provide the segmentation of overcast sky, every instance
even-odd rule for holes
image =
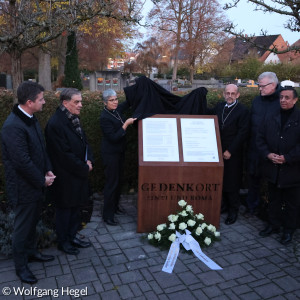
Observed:
[[[233,8],[229,10],[225,11],[225,13],[230,21],[237,25],[237,30],[244,30],[244,33],[250,35],[261,35],[261,29],[267,32],[268,35],[281,34],[284,40],[289,42],[290,45],[297,41],[300,37],[300,32],[292,32],[284,28],[284,24],[288,19],[288,17],[273,13],[265,13],[258,11],[254,11],[255,5],[247,2],[246,0],[241,0],[237,8]],[[144,15],[146,15],[152,6],[151,0],[147,0],[144,9]],[[225,3],[231,0],[218,0],[222,8]]]

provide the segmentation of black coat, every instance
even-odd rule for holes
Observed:
[[[4,164],[6,181],[6,191],[9,200],[13,205],[40,201],[43,194],[45,183],[45,176],[46,172],[51,170],[51,165],[46,152],[43,135],[39,123],[35,117],[31,118],[27,116],[15,105],[13,110],[4,123],[1,131],[2,149],[2,159]]]
[[[300,185],[300,110],[295,107],[295,108],[283,128],[281,130],[281,120],[280,109],[271,115],[267,117],[265,121],[260,128],[257,137],[257,147],[263,159],[264,164],[263,165],[264,174],[269,182],[275,184],[280,188],[291,187]],[[285,156],[286,163],[279,165],[273,163],[266,157],[270,153],[274,153]]]
[[[218,103],[215,109],[215,113],[218,117],[222,148],[223,154],[227,149],[231,154],[231,158],[228,160],[224,160],[224,168],[223,191],[229,192],[234,191],[240,188],[241,181],[242,177],[242,170],[243,146],[248,136],[249,126],[249,111],[243,104],[239,103],[229,108],[227,119],[224,114],[224,109],[226,102]]]
[[[126,145],[126,131],[122,128],[123,124],[118,118],[117,114],[114,112],[109,112],[105,109],[103,109],[100,116],[100,126],[103,134],[101,144],[101,153],[121,153],[125,151]],[[126,100],[118,106],[116,110],[121,118],[124,123],[125,120],[122,114],[124,110],[129,109],[129,105]]]
[[[280,108],[279,100],[281,87],[278,85],[276,90],[273,94],[266,96],[262,96],[260,95],[254,98],[251,108],[250,133],[250,142],[248,148],[248,168],[249,173],[255,175],[259,175],[261,171],[261,161],[257,147],[256,143],[256,139],[258,131],[259,126],[263,123],[267,115],[271,114],[275,111]]]
[[[92,161],[93,159],[91,151],[83,131],[83,138],[75,129],[71,122],[67,117],[65,113],[58,108],[55,113],[50,119],[46,127],[45,132],[48,153],[53,166],[54,174],[57,176],[53,185],[49,189],[51,197],[55,202],[58,207],[66,208],[77,207],[85,204],[89,196],[89,187],[88,182],[89,168],[86,163],[86,159]]]

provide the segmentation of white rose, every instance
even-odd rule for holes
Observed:
[[[216,231],[214,233],[215,237],[219,237],[220,236],[220,232]]]
[[[169,221],[172,222],[176,222],[178,218],[178,216],[176,215],[169,215],[168,218]]]
[[[204,241],[204,242],[208,247],[211,243],[211,239],[208,237],[206,237]]]
[[[180,200],[178,203],[178,205],[182,207],[186,206],[187,202],[184,200]]]
[[[190,221],[189,219],[187,223],[188,225],[188,226],[192,227],[197,223],[195,221],[190,219]]]
[[[171,234],[168,239],[172,242],[174,242],[176,239],[176,234]]]
[[[150,233],[148,235],[148,240],[149,240],[153,239],[153,235],[154,234]]]
[[[202,229],[203,229],[207,227],[207,225],[208,224],[204,223],[201,225]]]
[[[189,216],[188,215],[184,209],[180,214],[185,217],[185,216]]]
[[[204,215],[200,213],[196,215],[197,219],[202,220],[204,220]]]
[[[197,227],[196,232],[195,231],[196,235],[200,236],[203,231],[201,227]]]
[[[186,210],[186,211],[191,212],[193,211],[193,209],[191,205],[187,205]]]
[[[170,223],[169,228],[169,229],[173,230],[171,229],[175,229],[175,224],[174,223]]]
[[[157,226],[157,230],[160,231],[162,231],[166,226],[166,224],[161,224]]]
[[[173,219],[173,217],[174,215],[172,214],[168,216],[168,219],[171,223]]]
[[[179,229],[182,230],[183,230],[187,228],[187,224],[183,222],[179,224]]]
[[[156,232],[154,236],[156,240],[157,239],[159,242],[161,238],[161,234],[158,232]]]
[[[217,231],[216,230],[216,227],[211,224],[206,228],[210,231],[213,232]]]

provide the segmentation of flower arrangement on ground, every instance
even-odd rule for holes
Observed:
[[[204,215],[200,213],[194,215],[193,207],[184,200],[180,200],[178,203],[181,209],[176,215],[172,214],[168,216],[168,223],[161,224],[157,225],[156,231],[149,233],[147,237],[150,244],[157,246],[163,249],[169,249],[171,243],[176,240],[176,231],[181,234],[185,234],[185,229],[189,230],[193,238],[198,242],[201,247],[206,247],[210,245],[214,242],[220,240],[220,232],[216,231],[216,227],[212,225],[205,222]]]

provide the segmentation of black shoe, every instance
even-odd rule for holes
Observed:
[[[236,213],[238,212],[233,212],[235,213],[229,213],[228,217],[226,218],[225,223],[226,225],[230,225],[235,223],[237,219],[238,214]]]
[[[108,225],[113,226],[117,226],[119,223],[113,220],[104,220],[104,222]]]
[[[279,228],[274,228],[269,224],[268,223],[267,227],[259,232],[259,235],[263,237],[266,237],[274,233],[279,233]]]
[[[123,209],[119,207],[115,212],[116,215],[122,215],[126,214],[126,211]]]
[[[36,278],[30,270],[27,265],[23,267],[17,270],[16,269],[16,274],[20,279],[22,282],[30,284],[34,284],[38,282],[37,278]]]
[[[60,250],[66,253],[67,254],[74,255],[78,255],[80,251],[76,248],[74,247],[69,243],[65,243],[63,244],[59,244],[58,243],[57,248]]]
[[[71,243],[74,247],[81,248],[87,248],[91,246],[92,245],[91,242],[86,241],[82,240],[79,239],[75,237],[71,242]]]
[[[280,241],[280,242],[282,245],[286,245],[290,243],[292,241],[293,235],[292,233],[283,233],[282,237]]]
[[[38,252],[33,255],[31,255],[28,257],[28,261],[31,262],[49,262],[54,260],[56,258],[52,255],[46,255],[39,252]]]

